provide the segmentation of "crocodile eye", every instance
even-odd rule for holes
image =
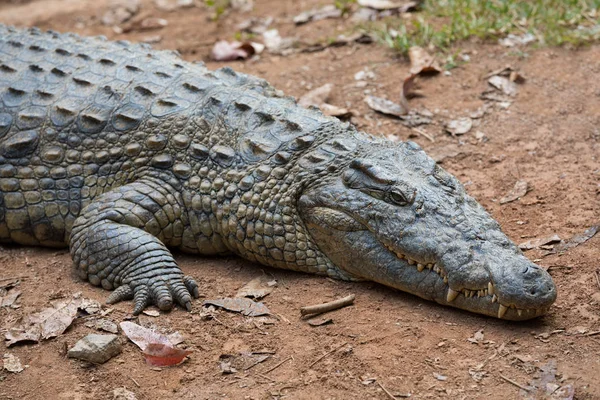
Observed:
[[[390,191],[388,196],[391,203],[401,206],[406,206],[409,202],[408,200],[403,193],[398,190],[393,189],[395,190]]]

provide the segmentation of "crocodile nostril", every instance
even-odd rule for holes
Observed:
[[[532,295],[535,295],[536,293],[536,289],[534,288],[533,287],[530,291],[531,296]]]

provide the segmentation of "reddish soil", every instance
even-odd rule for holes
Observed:
[[[138,348],[123,338],[124,353],[102,365],[92,365],[64,357],[64,350],[94,329],[84,326],[85,319],[78,319],[65,334],[39,344],[2,347],[1,352],[15,354],[27,368],[18,374],[0,370],[0,399],[112,399],[114,388],[125,387],[141,399],[258,399],[277,398],[306,399],[391,398],[381,387],[393,394],[411,394],[414,399],[520,399],[525,393],[501,376],[527,386],[540,372],[539,368],[555,360],[557,367],[556,385],[574,385],[576,399],[600,399],[600,337],[592,334],[600,330],[599,235],[561,255],[544,256],[541,250],[527,251],[527,256],[548,268],[558,286],[559,298],[546,317],[523,323],[506,322],[444,307],[371,283],[347,283],[309,275],[271,269],[236,258],[214,259],[175,255],[186,274],[195,276],[205,298],[232,296],[246,282],[263,274],[275,278],[279,285],[263,302],[281,318],[249,318],[220,310],[216,319],[204,320],[199,315],[202,299],[195,301],[192,314],[178,309],[157,318],[141,315],[139,322],[166,332],[180,331],[193,353],[183,365],[156,370],[146,365]],[[297,36],[306,42],[334,37],[354,26],[349,20],[331,19],[295,27],[291,17],[324,2],[257,0],[251,13],[231,12],[216,22],[208,18],[209,13],[202,7],[165,12],[157,9],[152,1],[144,1],[136,20],[149,16],[166,18],[170,25],[158,31],[118,34],[100,23],[100,17],[110,6],[110,1],[47,0],[43,1],[0,1],[0,23],[29,26],[137,41],[159,34],[163,39],[154,47],[179,50],[186,60],[206,60],[211,69],[230,64],[234,69],[262,77],[294,97],[328,82],[335,84],[331,103],[357,111],[351,121],[367,132],[418,142],[427,152],[444,158],[442,162],[492,214],[516,243],[556,233],[566,239],[600,222],[600,45],[578,50],[525,48],[526,53],[491,44],[467,43],[461,47],[471,60],[450,72],[420,81],[422,96],[409,103],[417,109],[427,108],[435,114],[435,123],[420,128],[436,140],[432,142],[393,119],[371,111],[363,101],[365,90],[395,100],[410,65],[382,46],[357,44],[316,52],[277,56],[264,53],[258,60],[221,63],[208,61],[211,45],[218,39],[233,39],[236,24],[252,16],[273,16],[282,36]],[[21,277],[19,309],[0,308],[0,334],[23,316],[48,306],[50,299],[82,292],[82,296],[102,302],[109,293],[79,281],[72,272],[69,253],[50,249],[3,246],[0,250],[0,278]],[[443,132],[443,121],[470,114],[484,103],[478,96],[488,86],[483,76],[508,64],[520,70],[527,80],[508,109],[493,108],[469,134],[455,138]],[[344,296],[355,292],[355,305],[328,314],[334,324],[314,328],[299,318],[299,307]],[[248,370],[228,375],[221,374],[219,356],[264,349],[276,352],[270,359]],[[529,182],[532,190],[520,200],[500,206],[499,201],[520,178]],[[108,317],[118,323],[131,314],[132,303],[120,303]],[[366,87],[357,88],[354,73],[367,68],[376,74]],[[467,340],[483,328],[484,339],[475,344]],[[481,131],[488,140],[479,141],[475,134]]]

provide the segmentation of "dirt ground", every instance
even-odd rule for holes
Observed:
[[[142,315],[138,322],[165,332],[180,331],[193,354],[180,366],[158,369],[146,365],[138,348],[123,338],[123,353],[101,366],[65,358],[65,349],[95,329],[84,326],[85,318],[77,319],[64,335],[35,345],[1,346],[0,353],[10,352],[28,366],[21,373],[0,372],[0,399],[113,399],[113,389],[123,387],[142,399],[383,399],[410,394],[413,399],[516,399],[528,394],[506,379],[527,386],[547,366],[556,362],[556,387],[574,386],[576,399],[600,399],[600,326],[599,235],[561,255],[544,255],[544,250],[528,250],[527,256],[549,270],[558,287],[558,300],[545,317],[516,324],[443,307],[373,283],[347,283],[309,275],[265,268],[236,258],[212,259],[175,255],[184,271],[198,279],[204,299],[233,296],[238,288],[257,276],[265,275],[278,281],[276,289],[262,301],[280,318],[251,318],[218,310],[216,319],[205,320],[199,315],[202,299],[196,300],[191,314],[178,309],[157,318]],[[160,35],[156,48],[177,49],[186,60],[205,60],[211,69],[231,65],[234,69],[260,76],[290,95],[299,96],[327,82],[335,85],[330,103],[354,110],[353,124],[368,132],[402,140],[413,139],[465,184],[468,191],[490,211],[516,243],[557,233],[564,240],[600,222],[600,45],[579,49],[510,49],[496,44],[462,43],[459,49],[471,59],[450,72],[419,81],[423,96],[409,101],[413,108],[431,110],[435,123],[419,128],[435,139],[434,143],[394,119],[371,111],[363,100],[366,93],[397,100],[402,80],[408,74],[409,64],[378,44],[355,44],[309,53],[300,52],[285,56],[264,53],[256,60],[217,63],[209,60],[212,44],[218,39],[233,39],[237,24],[253,16],[274,16],[273,26],[284,36],[295,36],[306,42],[327,39],[349,31],[354,24],[346,19],[331,19],[295,26],[291,21],[293,16],[325,1],[256,0],[252,12],[233,12],[211,21],[207,10],[200,7],[163,11],[147,0],[134,20],[151,16],[167,19],[169,24],[160,30],[117,33],[99,21],[111,4],[108,0],[83,1],[79,0],[0,1],[0,22],[137,41]],[[1,333],[23,316],[49,305],[49,300],[81,292],[83,297],[103,301],[109,293],[79,281],[72,272],[68,252],[49,249],[4,246],[0,248],[0,278],[21,277],[19,308],[0,308]],[[468,134],[454,138],[443,131],[443,121],[471,114],[483,104],[480,95],[487,87],[485,75],[510,64],[527,78],[509,108],[493,107]],[[334,323],[314,328],[300,318],[299,307],[330,300],[355,292],[355,305],[328,314]],[[266,349],[275,354],[253,368],[232,374],[221,373],[219,356]],[[527,180],[532,190],[520,200],[501,205],[499,201],[519,179]],[[117,323],[130,316],[132,303],[120,303],[108,317]],[[353,75],[365,69],[375,74],[362,88]]]

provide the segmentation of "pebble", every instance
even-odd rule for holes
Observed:
[[[111,358],[121,353],[122,349],[117,335],[110,335],[90,334],[77,342],[68,352],[68,357],[99,364],[105,363],[107,361]]]

